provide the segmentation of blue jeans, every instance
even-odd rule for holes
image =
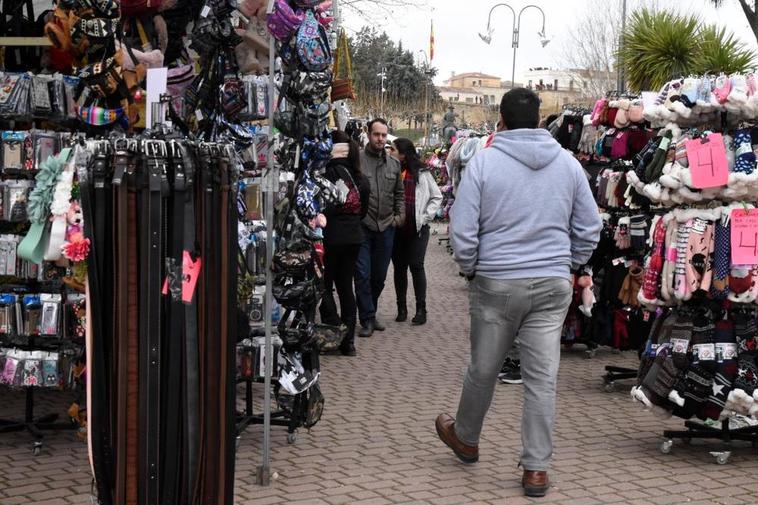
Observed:
[[[370,320],[375,318],[378,300],[384,288],[388,269],[392,256],[395,232],[395,228],[391,227],[382,232],[377,232],[363,226],[364,239],[359,252],[355,273],[355,288],[360,322],[364,326]]]

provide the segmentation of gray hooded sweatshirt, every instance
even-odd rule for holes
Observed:
[[[543,129],[518,129],[498,133],[490,147],[479,152],[467,165],[451,211],[450,236],[455,258],[464,274],[475,274],[494,279],[514,279],[559,277],[570,278],[570,269],[576,269],[589,260],[599,240],[602,222],[587,179],[579,162]]]

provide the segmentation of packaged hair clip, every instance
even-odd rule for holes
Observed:
[[[0,294],[0,336],[8,337],[12,337],[16,335],[16,314],[17,296],[13,294]]]
[[[21,171],[25,169],[28,148],[31,146],[28,132],[24,131],[3,131],[0,137],[2,144],[3,173],[12,173]]]
[[[59,294],[40,294],[40,300],[42,305],[41,309],[42,313],[41,320],[41,335],[48,336],[55,336],[60,334],[60,327],[61,329],[60,319],[62,300],[62,296]]]
[[[31,134],[33,145],[33,162],[31,166],[33,170],[38,170],[41,165],[51,156],[56,155],[60,149],[59,137],[57,133],[46,131],[36,130],[32,130]]]
[[[32,114],[36,118],[50,118],[53,114],[53,98],[51,94],[51,86],[54,80],[52,76],[46,75],[35,75],[32,77],[30,98]]]
[[[80,81],[78,77],[70,76],[67,75],[62,77],[63,83],[63,88],[64,98],[62,103],[64,104],[63,110],[65,118],[71,120],[78,120],[77,109],[77,91]]]
[[[42,306],[40,296],[35,294],[31,294],[27,295],[24,295],[22,300],[24,329],[23,333],[27,336],[39,336],[41,333],[41,324]]]

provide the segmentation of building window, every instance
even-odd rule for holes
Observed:
[[[468,97],[465,99],[466,103],[473,103],[474,101],[475,100],[471,97]]]
[[[528,89],[532,89],[533,87],[533,81],[531,79],[528,81],[528,85],[527,87]]]
[[[495,103],[496,100],[494,95],[490,95],[490,103]]]
[[[574,81],[572,78],[569,83],[569,90],[572,91],[574,90]]]
[[[556,79],[554,80],[553,89],[557,91],[558,89],[558,79]]]

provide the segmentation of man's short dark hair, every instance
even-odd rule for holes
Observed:
[[[540,119],[539,111],[540,105],[540,98],[532,91],[525,88],[516,88],[504,94],[500,106],[500,110],[505,126],[509,130],[528,128],[533,129],[538,127]]]
[[[372,133],[374,124],[378,123],[388,127],[388,124],[386,120],[382,118],[375,118],[368,123],[368,133]]]

